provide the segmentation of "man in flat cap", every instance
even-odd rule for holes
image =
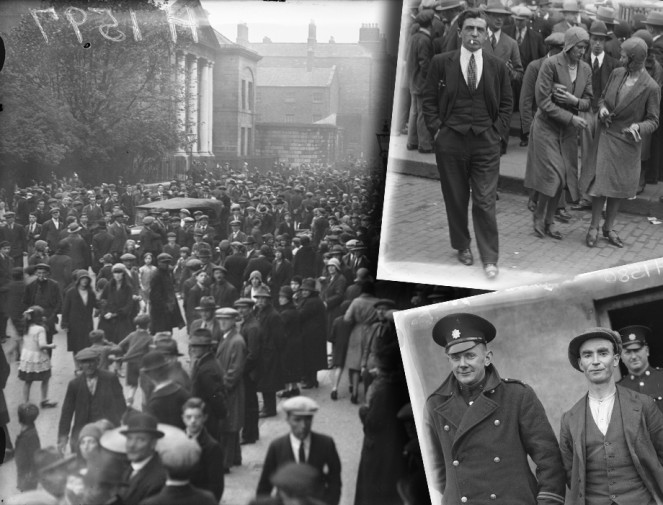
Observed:
[[[63,450],[68,440],[71,440],[72,452],[75,452],[80,430],[87,424],[102,419],[106,419],[118,426],[125,411],[126,405],[121,385],[115,373],[98,369],[99,361],[99,354],[89,346],[76,354],[75,358],[81,371],[80,375],[69,382],[62,407],[58,430],[58,447]]]
[[[658,367],[651,367],[649,361],[650,351],[648,341],[652,335],[651,329],[641,325],[630,325],[619,330],[622,343],[621,360],[629,372],[617,383],[621,386],[652,397],[661,411],[663,411],[663,370]]]
[[[551,505],[564,503],[565,478],[558,444],[543,407],[532,388],[515,379],[501,379],[492,362],[492,353],[486,345],[496,336],[496,329],[490,322],[474,314],[456,313],[444,317],[435,324],[432,332],[434,341],[445,348],[452,371],[444,382],[427,400],[424,413],[424,431],[432,459],[432,484],[443,496],[444,503],[494,503]],[[536,466],[535,475],[529,468],[528,455]]]
[[[424,9],[415,17],[415,23],[419,26],[418,31],[411,36],[407,56],[407,75],[411,100],[411,104],[408,128],[407,150],[417,150],[421,153],[433,153],[432,139],[424,120],[422,105],[422,97],[431,59],[434,55],[432,36],[432,23],[434,16],[434,10]]]
[[[459,16],[458,23],[462,45],[460,50],[436,55],[432,60],[423,95],[423,112],[427,126],[434,139],[434,147],[450,232],[451,245],[457,252],[458,260],[465,265],[472,265],[474,260],[470,247],[471,239],[468,224],[468,206],[471,195],[473,203],[472,213],[477,243],[486,276],[490,279],[496,278],[499,252],[496,213],[496,198],[499,173],[501,138],[507,138],[513,101],[509,72],[499,58],[483,50],[488,28],[485,14],[478,10],[468,9]]]
[[[588,392],[568,411],[561,417],[560,446],[570,492],[566,503],[572,505],[598,504],[613,505],[655,505],[663,502],[663,414],[657,409],[653,399],[615,384],[615,370],[620,362],[621,340],[619,333],[606,328],[590,328],[573,339],[569,344],[568,357],[571,365],[585,376]]]
[[[53,337],[57,331],[56,326],[58,319],[58,315],[61,311],[62,307],[62,299],[61,290],[58,282],[50,278],[51,268],[49,264],[39,263],[35,268],[36,280],[26,285],[23,302],[26,307],[37,305],[41,307],[44,311],[44,326],[46,330],[47,342],[49,344],[53,343]],[[47,352],[51,355],[52,351],[50,348]]]
[[[171,266],[173,259],[168,253],[162,253],[157,256],[157,270],[153,276],[150,283],[150,298],[149,303],[152,327],[151,328],[153,333],[164,331],[171,331],[176,327],[181,329],[185,324],[180,309],[175,292],[174,280]]]
[[[286,415],[286,420],[290,428],[290,433],[275,439],[269,445],[257,489],[257,496],[270,495],[274,486],[271,479],[281,467],[291,462],[305,463],[317,469],[322,475],[323,488],[319,497],[328,505],[339,505],[341,492],[341,462],[332,437],[311,431],[313,417],[318,409],[317,402],[307,397],[299,396],[290,398],[283,402],[282,407]]]

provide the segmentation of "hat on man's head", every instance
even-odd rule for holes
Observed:
[[[254,295],[253,293],[253,298],[271,298],[271,294],[269,289],[267,285],[261,285],[256,288]]]
[[[91,361],[99,359],[99,353],[90,347],[86,347],[75,354],[75,360],[80,362],[83,361]]]
[[[167,356],[183,356],[183,353],[179,353],[178,344],[174,339],[170,338],[171,339],[165,339],[155,342],[155,351],[162,353]]]
[[[604,6],[599,6],[596,12],[596,20],[602,22],[611,24],[615,24],[616,20],[615,19],[615,12],[612,8]]]
[[[166,253],[160,253],[157,257],[157,262],[170,263],[173,261],[173,257],[170,254]]]
[[[465,351],[480,343],[487,344],[495,338],[496,334],[496,329],[489,321],[475,314],[463,313],[456,313],[445,316],[434,325],[432,335],[435,342],[446,349],[447,354],[452,354]]]
[[[125,253],[120,256],[120,260],[123,261],[134,261],[136,260],[136,256],[130,253]]]
[[[237,319],[240,315],[238,311],[232,308],[228,307],[224,307],[216,310],[215,313],[215,319]]]
[[[579,13],[580,11],[577,0],[565,0],[562,5],[561,12],[572,12]]]
[[[217,306],[216,305],[215,300],[213,296],[204,296],[200,298],[199,305],[195,307],[195,310],[203,311],[204,310],[215,310]]]
[[[388,309],[392,309],[395,308],[395,301],[391,299],[389,299],[383,298],[385,299],[380,299],[375,302],[373,306],[376,308],[380,307],[384,307]]]
[[[270,478],[272,485],[282,491],[289,496],[295,498],[309,498],[314,497],[319,494],[322,483],[320,471],[316,468],[306,463],[297,463],[291,461],[280,466],[277,471],[272,474]]]
[[[434,11],[441,11],[448,10],[456,8],[461,8],[461,3],[457,0],[441,0],[435,3]]]
[[[580,357],[580,348],[584,342],[593,339],[602,339],[610,341],[613,345],[614,354],[620,354],[621,350],[621,338],[619,333],[608,328],[596,327],[594,328],[589,328],[582,333],[571,340],[568,349],[568,358],[570,363],[576,370],[581,371],[578,361]]]
[[[140,372],[148,372],[162,368],[167,366],[168,364],[163,353],[159,352],[155,350],[156,351],[150,351],[145,354],[142,359],[141,362]]]
[[[194,331],[189,340],[189,346],[208,346],[212,344],[212,335],[209,329],[205,328],[199,328]]]
[[[636,345],[638,349],[644,346],[648,345],[648,340],[652,334],[652,330],[648,327],[643,325],[631,325],[619,329],[618,332],[620,334],[622,347],[625,349],[632,349]]]
[[[311,398],[303,396],[295,396],[284,401],[281,406],[282,409],[286,414],[290,414],[302,416],[313,416],[319,409],[318,404]]]
[[[650,10],[650,11],[647,17],[644,21],[645,26],[646,25],[659,26],[663,26],[663,12],[656,10]]]
[[[316,284],[315,279],[311,278],[307,278],[302,281],[300,289],[309,291],[314,292],[319,292],[317,288],[316,289]]]
[[[157,426],[157,419],[151,415],[141,412],[137,412],[129,416],[126,429],[120,431],[120,434],[125,435],[132,433],[148,433],[157,438],[161,438],[164,436],[164,432],[160,431]]]
[[[531,10],[527,7],[523,5],[517,5],[512,8],[512,12],[514,19],[531,19],[533,14]]]
[[[554,32],[545,39],[544,43],[550,47],[555,47],[564,48],[564,33],[560,32]]]
[[[593,21],[590,27],[589,32],[590,35],[596,37],[601,37],[608,38],[608,31],[606,25],[603,21],[597,20]]]
[[[255,305],[255,301],[253,299],[249,298],[240,298],[234,302],[234,307],[244,307],[248,306],[251,307]]]
[[[483,8],[484,12],[491,14],[497,14],[510,15],[512,12],[505,8],[503,4],[498,0],[488,0],[488,1],[484,9]]]
[[[186,261],[185,265],[190,271],[194,272],[198,270],[202,266],[202,262],[197,258],[191,258]]]
[[[429,26],[431,24],[434,17],[434,11],[429,9],[425,9],[418,13],[415,19],[415,23],[416,23],[423,27]]]

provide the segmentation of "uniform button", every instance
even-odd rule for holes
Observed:
[[[495,426],[499,426],[501,424],[500,420],[495,420],[494,423]]]
[[[644,382],[640,382],[639,385],[641,387],[643,387],[645,385]]]
[[[631,380],[635,380],[635,378],[632,374],[630,377]]]
[[[450,429],[449,425],[444,425],[444,428],[442,428],[446,431],[449,431]]]
[[[499,457],[495,457],[494,460],[495,463],[499,463],[501,461]]]
[[[650,371],[648,369],[645,373],[646,376],[649,376],[650,375]]]
[[[663,397],[660,397],[659,395],[658,400],[660,400],[658,401],[663,400]]]
[[[494,500],[498,497],[494,494],[491,494],[490,497],[490,499]]]
[[[470,407],[474,402],[475,401],[470,401],[469,403]]]
[[[613,500],[617,498],[617,496],[615,495],[610,495],[610,498]]]
[[[461,496],[461,501],[462,503],[466,503],[468,501],[467,497],[463,496],[462,498]]]
[[[452,462],[453,466],[459,466],[459,461],[457,460],[455,460]]]

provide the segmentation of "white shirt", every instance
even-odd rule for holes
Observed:
[[[166,481],[166,486],[185,486],[189,484],[191,482],[187,479],[188,480],[178,480],[167,478]]]
[[[291,432],[289,436],[292,449],[295,459],[300,464],[299,457],[299,450],[300,444],[304,443],[304,450],[306,457],[307,462],[310,457],[311,438],[310,434],[302,441],[294,436]]]
[[[597,56],[592,53],[591,56],[591,66],[593,69],[595,59],[599,59],[598,60],[599,69],[602,66],[605,55],[605,52],[602,52],[601,54]]]
[[[150,462],[153,457],[153,455],[151,455],[151,456],[141,461],[137,462],[131,462],[132,472],[130,478],[132,478],[142,469]]]
[[[519,34],[517,33],[520,33],[521,42],[524,38],[527,32],[527,27],[524,27],[520,32],[516,31],[515,35],[515,39],[517,42]]]
[[[476,67],[477,87],[481,79],[482,75],[483,65],[482,49],[472,52],[461,46],[460,54],[460,58],[461,70],[466,83],[467,83],[469,87],[468,78],[468,68],[470,60],[471,55],[474,54],[475,61]]]
[[[496,41],[495,44],[497,45],[499,42],[501,34],[501,30],[494,32],[490,29],[488,29],[488,41],[492,43],[491,38],[492,40],[492,36],[494,36]]]
[[[611,395],[601,400],[594,398],[590,395],[588,395],[589,401],[589,405],[592,416],[597,426],[603,435],[606,435],[614,405],[616,395],[616,391]]]

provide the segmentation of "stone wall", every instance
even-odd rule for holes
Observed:
[[[256,135],[255,144],[256,154],[262,156],[272,156],[277,157],[279,162],[297,165],[304,163],[334,163],[339,157],[342,151],[343,135],[343,130],[333,125],[324,125],[297,123],[287,124],[262,122],[256,124]]]

